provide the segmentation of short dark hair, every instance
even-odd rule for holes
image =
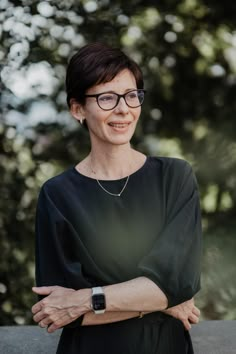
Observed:
[[[79,103],[84,104],[86,91],[91,87],[98,84],[111,81],[115,76],[123,70],[127,69],[131,71],[135,78],[137,87],[139,89],[143,89],[143,77],[142,72],[137,63],[120,50],[121,49],[111,47],[106,44],[100,43],[92,43],[83,47],[75,54],[71,58],[68,65],[66,79],[67,103],[70,108],[70,101],[73,97]]]

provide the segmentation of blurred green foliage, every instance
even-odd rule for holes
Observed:
[[[66,105],[64,88],[65,70],[69,57],[84,44],[93,41],[104,41],[120,47],[136,60],[143,69],[147,94],[140,122],[132,142],[135,147],[148,154],[182,157],[191,162],[198,178],[201,194],[204,236],[202,291],[197,297],[197,303],[201,309],[203,318],[216,319],[232,319],[236,317],[235,221],[236,209],[236,60],[236,32],[235,19],[236,3],[228,0],[217,2],[210,0],[164,0],[157,1],[125,0],[85,0],[81,1],[69,0],[36,1],[32,0],[0,0],[0,67],[1,71],[0,162],[1,181],[0,188],[0,247],[2,251],[0,261],[0,325],[32,323],[30,309],[35,300],[30,290],[34,280],[34,215],[38,191],[44,181],[82,159],[89,150],[88,134],[76,124],[69,114]]]

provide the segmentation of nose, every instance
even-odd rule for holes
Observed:
[[[126,103],[124,97],[120,97],[118,104],[115,108],[117,111],[117,112],[126,113],[129,111],[129,108]]]

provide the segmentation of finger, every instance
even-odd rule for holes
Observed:
[[[70,319],[66,313],[65,315],[61,316],[61,317],[56,319],[52,322],[48,324],[48,328],[47,329],[48,333],[52,333],[58,329],[62,327],[71,322],[71,317]]]
[[[41,311],[39,312],[35,315],[33,316],[33,320],[38,323],[43,320],[45,320],[48,316],[48,314],[44,313]]]
[[[53,322],[55,322],[53,321],[59,317],[58,313],[54,314],[48,314],[41,312],[40,313],[35,315],[33,318],[33,320],[39,324],[43,322],[44,325],[47,326]]]
[[[60,310],[53,308],[55,307],[47,306],[43,306],[43,304],[37,304],[40,306],[40,310],[39,311],[34,313],[33,320],[36,322],[38,322],[48,317],[53,315]],[[41,301],[41,302],[42,303],[44,300]]]
[[[58,312],[50,315],[49,315],[43,319],[43,323],[47,326],[52,325],[50,324],[58,323],[59,321],[59,325],[61,323],[60,320],[63,316],[64,318],[64,312],[62,313],[60,312],[59,314]]]
[[[37,324],[42,328],[46,328],[48,326],[42,321],[41,321]]]
[[[42,311],[42,310],[45,306],[44,300],[45,301],[44,299],[40,301],[33,305],[31,310],[33,314],[35,314],[41,311]]]
[[[37,313],[37,314],[33,316],[33,318],[34,322],[38,323],[44,318],[39,314],[41,313]]]
[[[182,321],[186,330],[189,331],[191,329],[191,325],[189,321],[187,320],[183,320],[185,321]]]
[[[61,328],[72,322],[72,321],[68,316],[67,318],[63,318],[65,319],[59,321],[59,320],[55,322],[50,324],[47,329],[48,333],[52,333]]]
[[[47,295],[52,294],[50,293],[56,289],[56,286],[47,286],[49,287],[44,286],[42,287],[32,287],[32,291],[36,293],[36,294],[43,295]]]
[[[49,325],[48,324],[47,331],[48,333],[52,333],[56,331],[57,329],[62,328],[58,326],[54,323]]]
[[[39,312],[40,310],[41,312],[42,307],[41,302],[37,302],[36,304],[32,306],[31,310],[33,314],[35,314]]]
[[[201,313],[199,309],[196,307],[194,307],[192,311],[195,315],[199,317]]]
[[[199,317],[194,315],[195,314],[191,314],[189,317],[189,321],[193,324],[197,324],[199,321]]]
[[[74,320],[79,317],[71,317],[69,313],[65,310],[61,311],[59,312],[61,313],[51,316],[50,315],[51,322],[49,322],[48,329],[47,328],[48,333],[51,333],[60,328],[74,321]],[[42,322],[47,323],[48,323],[48,318],[45,322],[45,320]]]
[[[50,309],[45,312],[41,311],[41,312],[36,314],[33,318],[35,322],[38,322],[39,326],[42,321],[44,325],[47,326],[52,324],[58,321],[63,317],[67,316],[69,320],[70,317],[67,312],[66,310],[60,310]]]

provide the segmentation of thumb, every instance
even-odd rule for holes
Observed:
[[[50,293],[56,289],[56,286],[43,286],[41,287],[32,287],[32,291],[36,293],[36,294],[43,295],[47,295],[52,294]]]

